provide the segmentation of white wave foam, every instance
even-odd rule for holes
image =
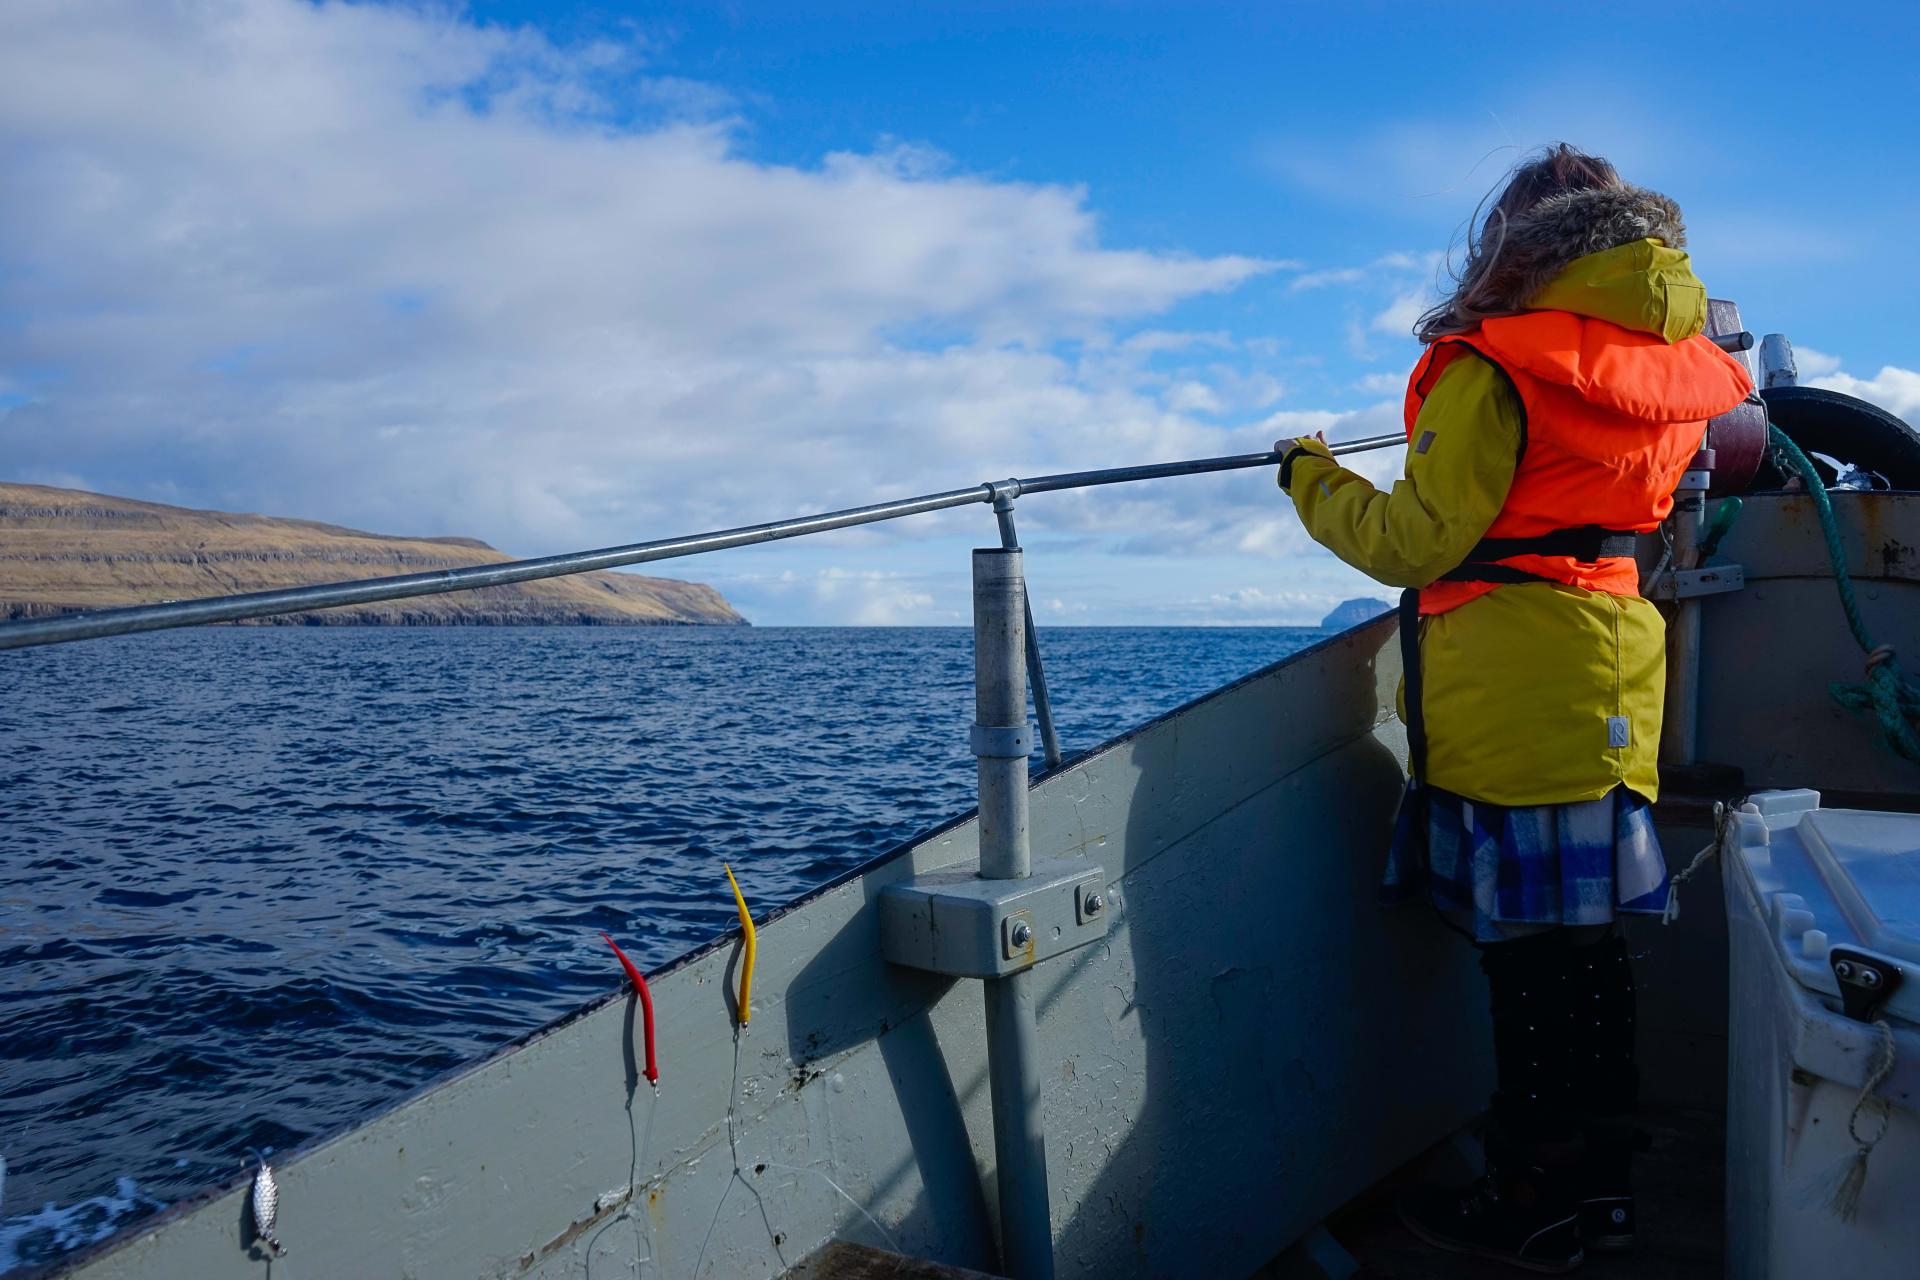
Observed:
[[[21,1265],[42,1263],[105,1239],[126,1223],[161,1207],[163,1203],[141,1193],[133,1178],[117,1178],[114,1193],[86,1198],[64,1207],[49,1201],[37,1212],[0,1220],[0,1274]],[[0,1194],[4,1193],[4,1162],[0,1160]]]

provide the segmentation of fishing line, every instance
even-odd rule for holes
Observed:
[[[780,1169],[811,1174],[820,1178],[859,1212],[885,1241],[892,1252],[898,1254],[902,1252],[892,1236],[880,1222],[844,1188],[823,1170],[806,1166],[794,1166],[771,1161],[758,1161],[755,1166],[773,1169]]]
[[[735,1010],[733,1075],[729,1092],[725,1122],[733,1168],[705,1237],[693,1271],[696,1280],[720,1216],[735,1184],[747,1185],[760,1207],[764,1225],[768,1227],[770,1239],[774,1234],[768,1221],[764,1202],[742,1173],[735,1125],[737,1105],[740,1091],[741,1043],[751,1017],[751,985],[757,953],[756,929],[742,892],[730,866],[723,862],[723,869],[736,907],[742,934],[741,967],[737,1006]],[[780,1246],[776,1241],[774,1247],[777,1255]]]
[[[724,1207],[736,1183],[746,1184],[740,1165],[735,1124],[736,1102],[739,1093],[742,1027],[736,1024],[734,1035],[734,1058],[732,1083],[730,1087],[725,1122],[733,1165],[732,1173],[717,1205],[691,1275],[697,1280],[709,1245]]]
[[[660,1102],[660,1090],[656,1084],[652,1089],[652,1096],[648,1119],[637,1149],[634,1160],[635,1179],[637,1179],[637,1169],[643,1163],[645,1155],[649,1148],[653,1129]],[[637,1181],[630,1179],[630,1186],[636,1193],[638,1189]],[[649,1241],[649,1254],[652,1246]]]
[[[633,1220],[636,1228],[636,1251],[633,1270],[636,1280],[642,1273],[642,1264],[654,1263],[654,1249],[649,1220],[633,1218],[634,1203],[641,1190],[638,1178],[638,1170],[650,1145],[651,1136],[660,1101],[658,1085],[652,1085],[651,1103],[645,1129],[636,1136],[630,1099],[627,1107],[630,1135],[630,1158],[629,1179],[620,1212],[597,1231],[588,1244],[585,1261],[586,1275],[591,1278],[594,1252],[601,1237],[624,1218]],[[644,1256],[639,1253],[638,1246],[645,1246]]]
[[[726,1124],[730,1149],[733,1159],[733,1173],[716,1209],[693,1273],[696,1279],[720,1215],[736,1180],[747,1187],[761,1203],[763,1218],[771,1239],[775,1234],[770,1222],[765,1222],[765,1207],[756,1188],[747,1181],[739,1155],[735,1125],[735,1109],[739,1091],[741,1032],[736,1027],[733,1081],[730,1090]],[[780,1169],[810,1174],[820,1178],[861,1214],[887,1244],[891,1251],[898,1254],[900,1250],[890,1232],[842,1186],[824,1171],[809,1167],[791,1165],[764,1159],[754,1162],[756,1172],[765,1169]],[[775,1239],[774,1245],[777,1251],[780,1243]]]

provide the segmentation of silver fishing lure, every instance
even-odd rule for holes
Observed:
[[[276,1257],[284,1255],[287,1251],[275,1235],[278,1201],[278,1190],[270,1168],[263,1160],[254,1176],[251,1192],[251,1207],[256,1236],[268,1246]]]

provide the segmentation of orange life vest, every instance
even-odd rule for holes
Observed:
[[[1627,535],[1654,530],[1670,512],[1675,488],[1700,447],[1708,419],[1734,407],[1751,393],[1746,367],[1701,335],[1670,345],[1662,337],[1563,311],[1534,311],[1487,320],[1475,330],[1435,341],[1412,372],[1405,400],[1405,424],[1413,450],[1426,447],[1416,434],[1420,407],[1447,364],[1471,350],[1505,372],[1525,408],[1522,454],[1504,505],[1465,567],[1420,592],[1421,615],[1444,613],[1493,590],[1502,582],[1544,579],[1617,595],[1638,595],[1638,571]]]

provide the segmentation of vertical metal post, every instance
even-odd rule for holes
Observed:
[[[1032,745],[1026,719],[1026,658],[1025,588],[1020,550],[1002,548],[973,551],[976,689],[976,720],[971,741],[978,760],[980,876],[990,879],[1024,879],[1032,874],[1028,827],[1028,755]],[[1050,1280],[1054,1273],[1047,1168],[1042,1117],[1034,974],[1030,968],[985,982],[985,1007],[1003,1266],[1013,1280]],[[1020,945],[1012,931],[1023,927],[1017,919],[1008,921],[1008,945]]]
[[[1761,387],[1766,388],[1798,385],[1798,375],[1797,364],[1790,341],[1783,334],[1768,334],[1763,338],[1760,349]]]
[[[1033,702],[1040,733],[1046,768],[1056,768],[1062,761],[1062,752],[1051,712],[1050,697],[1043,670],[1030,603],[1023,586],[1022,599],[1025,627],[1025,653],[1033,691]],[[999,527],[1003,550],[1020,550],[1013,520],[1013,503],[1018,481],[1009,481],[994,485],[993,507]]]
[[[1665,726],[1662,755],[1667,764],[1691,765],[1698,759],[1698,722],[1701,643],[1700,599],[1680,597],[1676,591],[1675,611],[1669,634],[1666,675]],[[1672,516],[1672,567],[1677,584],[1679,571],[1698,568],[1700,542],[1705,515],[1706,495],[1711,483],[1715,451],[1703,446],[1677,488]]]

